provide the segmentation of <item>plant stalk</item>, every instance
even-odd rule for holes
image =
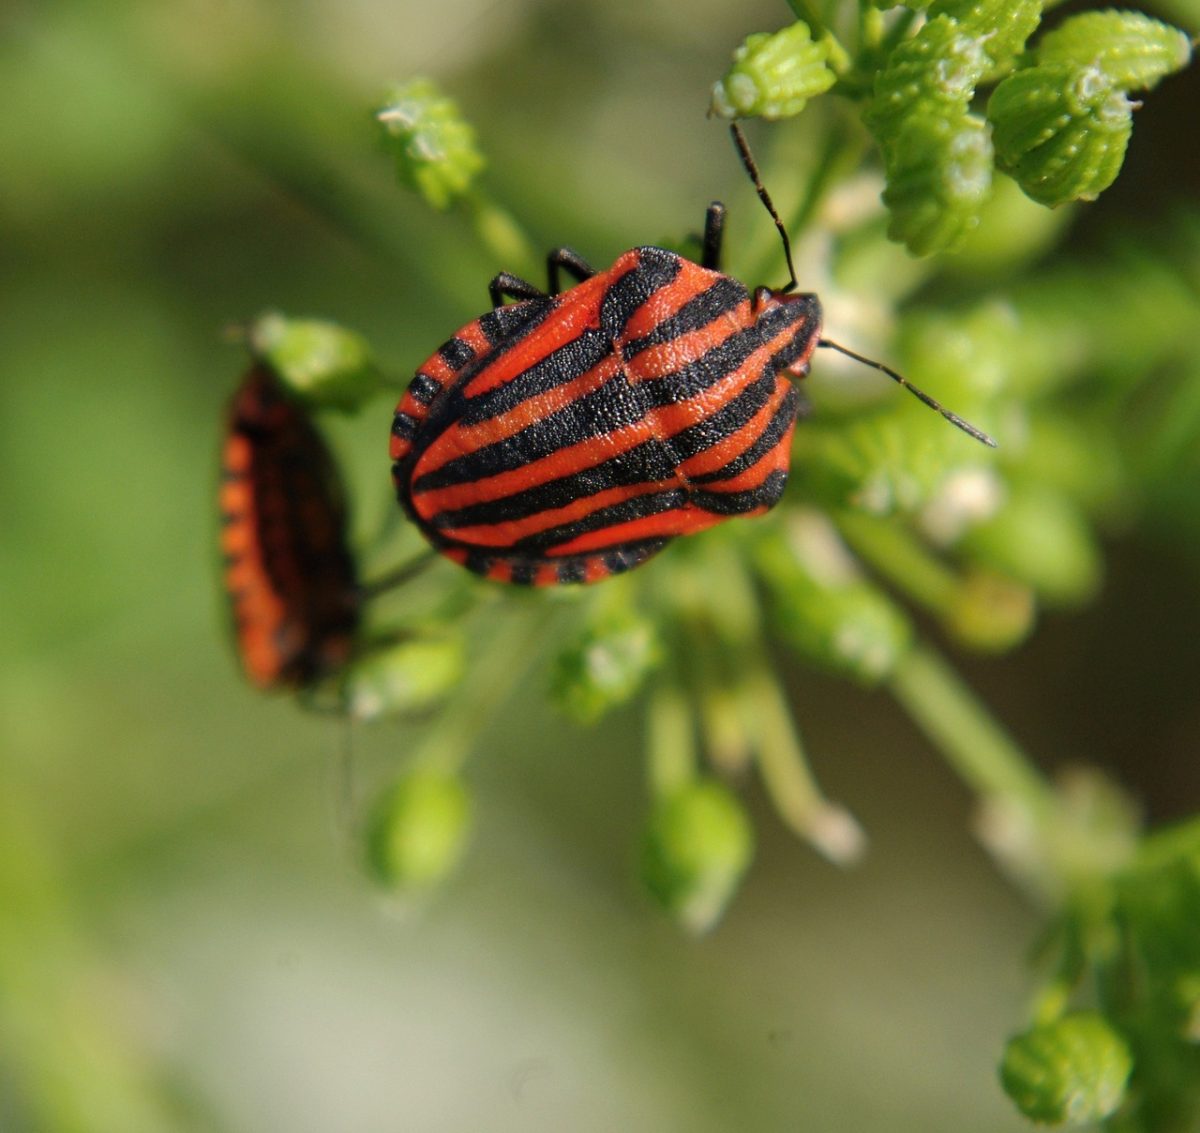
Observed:
[[[890,690],[912,718],[935,745],[963,780],[981,796],[1020,806],[1038,821],[1046,820],[1056,809],[1056,798],[1050,785],[1018,746],[941,656],[928,646],[918,645],[907,654],[890,679]]]

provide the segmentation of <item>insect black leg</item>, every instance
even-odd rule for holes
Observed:
[[[554,295],[560,294],[560,271],[564,270],[575,278],[577,282],[583,282],[595,274],[594,269],[574,250],[565,246],[552,250],[547,257],[547,263],[549,286],[549,294]]]
[[[720,201],[713,201],[707,209],[702,245],[701,267],[719,272],[726,210]]]
[[[546,294],[532,284],[507,272],[500,272],[489,284],[489,294],[494,309],[503,306],[505,297],[518,300],[545,298]]]
[[[395,569],[369,583],[359,584],[356,597],[360,601],[369,600],[407,582],[418,575],[437,558],[437,553],[431,550],[423,553]]]

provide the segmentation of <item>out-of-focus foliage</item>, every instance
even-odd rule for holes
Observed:
[[[465,195],[485,163],[476,143],[475,133],[454,102],[441,93],[429,79],[415,79],[390,90],[384,105],[376,114],[395,157],[398,176],[401,182],[418,191],[431,206],[443,210]]]
[[[593,723],[609,710],[627,701],[639,691],[646,677],[661,662],[662,650],[652,622],[627,605],[616,601],[611,611],[603,606],[595,607],[578,635],[560,651],[551,678],[551,697],[566,713],[581,723]]]
[[[758,116],[771,119],[791,117],[801,112],[809,100],[833,86],[838,76],[829,62],[836,43],[828,37],[814,43],[808,24],[798,21],[776,34],[759,33],[749,37],[734,53],[733,66],[712,89],[712,112],[727,118]]]
[[[1122,1102],[1131,1068],[1131,1054],[1120,1036],[1096,1013],[1079,1012],[1040,1026],[1012,1039],[1006,1049],[1001,1071],[1004,1087],[1025,1115],[1038,1123],[1054,1125],[1079,1125],[1110,1117]]]
[[[442,882],[459,861],[466,846],[470,815],[469,797],[460,778],[430,769],[419,769],[400,779],[376,801],[366,834],[366,843],[369,867],[374,876],[388,888],[408,894],[432,887]]]
[[[1186,34],[1137,12],[1087,12],[1068,20],[1040,39],[1030,64],[1000,82],[988,104],[988,115],[993,125],[998,167],[1013,176],[1029,196],[1043,204],[1056,205],[1072,200],[1093,200],[1117,178],[1132,131],[1133,104],[1127,92],[1154,88],[1163,77],[1188,65],[1192,48]]]
[[[381,374],[361,336],[334,324],[318,320],[290,319],[272,311],[255,319],[247,337],[255,354],[266,359],[289,387],[314,404],[351,411],[358,409],[379,391]]]
[[[993,168],[1013,176],[1030,197],[1047,206],[1093,199],[1113,182],[1122,164],[1132,128],[1131,91],[1146,90],[1189,63],[1192,48],[1186,33],[1141,13],[1109,11],[1079,14],[1039,37],[1030,53],[1025,51],[1043,16],[1043,0],[932,0],[915,32],[907,35],[911,14],[887,17],[872,4],[862,4],[855,39],[848,47],[827,29],[818,41],[812,39],[810,6],[798,5],[796,24],[775,36],[754,35],[736,52],[733,67],[715,89],[714,108],[726,116],[786,117],[801,113],[810,98],[827,89],[867,102],[865,121],[880,148],[885,164],[890,236],[920,255],[957,248],[979,224],[983,208],[992,193]],[[978,88],[998,82],[982,116],[973,106]],[[834,72],[820,69],[828,59],[838,59],[836,88]]]
[[[719,919],[753,856],[753,829],[735,795],[719,783],[711,781],[693,782],[659,799],[647,826],[640,873],[649,893],[690,930],[698,932],[710,929]]]
[[[420,712],[439,703],[461,683],[465,666],[465,644],[460,636],[451,631],[436,636],[416,637],[372,647],[353,663],[346,675],[342,690],[348,714],[358,719],[369,720],[387,714]]]

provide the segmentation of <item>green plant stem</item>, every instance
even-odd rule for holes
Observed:
[[[757,593],[744,565],[737,558],[732,544],[712,543],[704,561],[703,586],[687,586],[687,573],[671,595],[685,631],[680,634],[679,648],[686,650],[703,697],[704,676],[712,676],[714,660],[725,676],[728,700],[721,703],[721,718],[708,717],[713,737],[728,743],[728,751],[750,750],[775,809],[786,824],[821,853],[840,865],[856,860],[865,846],[865,838],[855,820],[842,808],[826,799],[810,770],[787,700],[769,663],[769,652],[763,631],[764,620]],[[705,709],[697,708],[694,714],[705,720]],[[662,758],[651,744],[651,759]],[[698,573],[690,581],[701,583]]]
[[[892,51],[907,35],[916,17],[916,13],[910,10],[903,10],[897,14],[891,27],[883,38],[879,46],[884,57]]]
[[[649,697],[646,722],[647,732],[648,770],[652,795],[657,798],[666,797],[694,780],[696,776],[697,758],[691,711],[687,698],[678,682],[671,677],[665,677],[656,684]]]
[[[836,524],[846,542],[875,570],[886,578],[899,590],[921,606],[940,614],[948,612],[959,591],[959,580],[954,573],[906,530],[890,520],[880,519],[861,512],[844,511],[835,517]]]
[[[742,773],[750,761],[753,745],[748,734],[735,690],[736,677],[723,666],[717,667],[718,654],[710,649],[700,649],[696,658],[695,703],[704,736],[707,757],[717,772],[731,776]]]
[[[806,230],[832,187],[842,181],[847,171],[858,165],[864,147],[854,140],[855,135],[841,115],[830,114],[826,123],[820,152],[815,161],[799,207],[793,217],[790,231],[797,234]]]
[[[686,616],[676,619],[677,629],[673,650],[681,680],[686,686],[701,733],[704,756],[719,774],[730,776],[742,773],[749,762],[753,745],[747,732],[734,687],[740,670],[735,661],[743,642],[744,632],[739,634],[732,645],[726,639],[732,626],[714,627],[707,618]],[[721,595],[733,594],[733,620],[752,625],[758,620],[758,610],[751,591],[749,611],[739,609],[738,597],[746,597],[743,587],[726,588],[726,556],[719,553],[713,556],[715,569],[712,576]],[[739,572],[732,575],[740,583]]]
[[[865,848],[865,837],[857,823],[844,809],[826,799],[812,775],[785,696],[774,675],[762,659],[763,652],[746,655],[744,668],[745,674],[737,689],[746,717],[745,723],[755,740],[757,765],[775,809],[788,826],[829,859],[839,865],[849,864],[858,859]]]
[[[1037,821],[1046,821],[1056,808],[1055,795],[1047,782],[949,665],[929,646],[917,645],[905,656],[888,683],[894,696],[962,778],[974,790],[984,797],[1019,805]]]
[[[825,802],[809,768],[806,757],[783,696],[774,678],[763,664],[755,664],[740,684],[746,708],[756,727],[758,743],[758,765],[773,801],[780,814],[793,829],[806,836],[811,828],[813,816]]]
[[[1069,1007],[1073,995],[1086,973],[1086,962],[1079,924],[1069,918],[1065,918],[1058,929],[1059,943],[1057,959],[1054,972],[1032,999],[1028,1015],[1030,1025],[1046,1025],[1060,1018]]]
[[[860,53],[872,51],[878,47],[882,39],[885,28],[882,12],[869,0],[860,0],[858,16],[858,39],[857,48]]]
[[[496,605],[491,605],[491,617],[501,623],[483,646],[481,656],[469,675],[471,696],[440,712],[435,723],[427,730],[412,758],[412,766],[431,767],[449,773],[458,771],[469,755],[479,735],[527,672],[543,644],[555,636],[547,630],[547,616],[536,616],[530,607],[511,611],[506,620]]]
[[[814,39],[818,38],[828,30],[822,17],[816,9],[816,5],[809,0],[788,0],[788,4],[796,18],[807,24],[813,35]]]
[[[499,264],[519,275],[533,276],[540,266],[544,267],[543,258],[538,256],[528,235],[512,214],[477,189],[464,201],[477,237],[490,256]]]

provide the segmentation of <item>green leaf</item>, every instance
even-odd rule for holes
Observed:
[[[389,149],[395,158],[397,173],[401,182],[419,193],[434,208],[445,209],[466,194],[486,163],[477,146],[475,130],[462,116],[456,103],[444,96],[429,79],[418,78],[395,88],[390,92],[385,106],[376,113]]]
[[[810,99],[834,86],[837,76],[830,64],[836,45],[828,35],[814,42],[808,25],[798,21],[775,34],[759,33],[750,36],[735,50],[731,69],[713,86],[711,108],[713,113],[729,119],[756,116],[774,120],[800,114]]]

